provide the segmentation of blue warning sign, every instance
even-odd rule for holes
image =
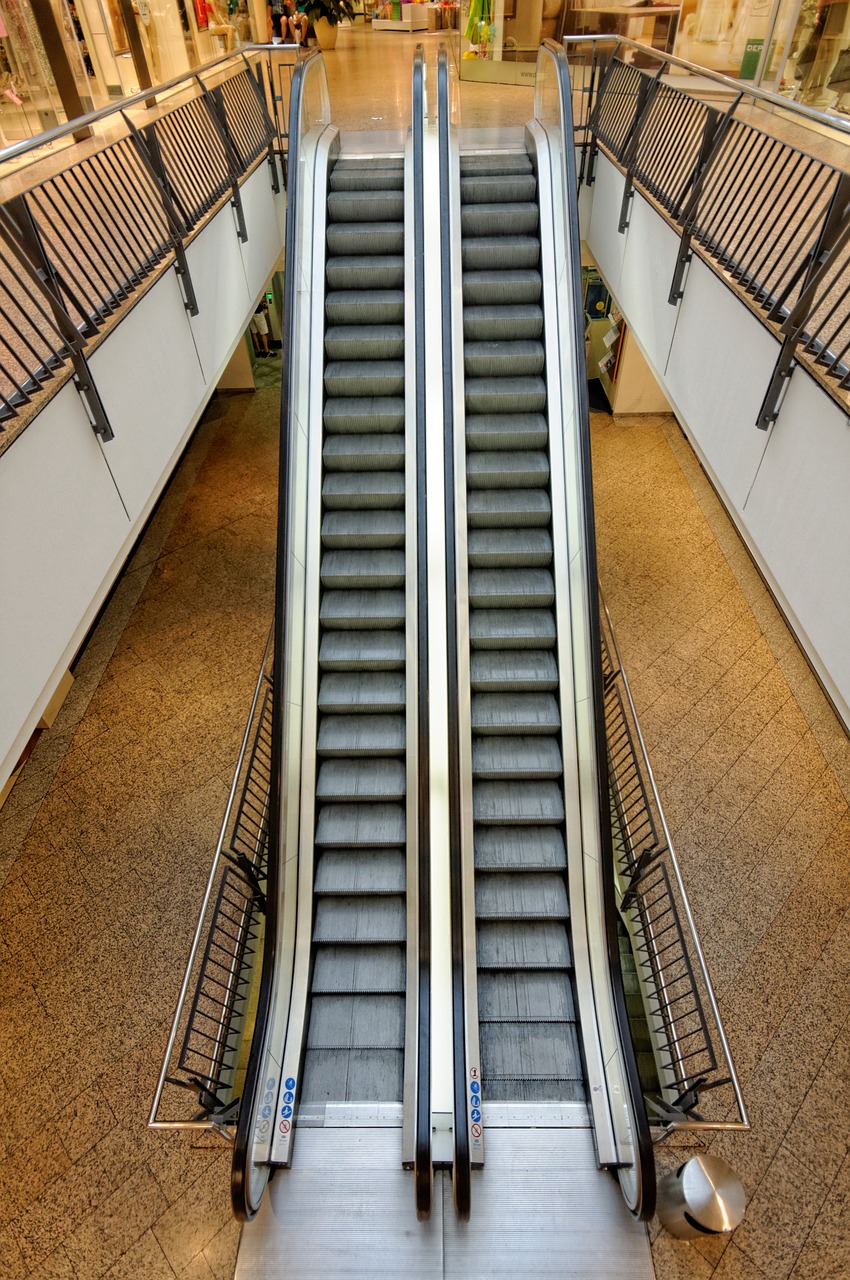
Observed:
[[[294,1077],[288,1077],[285,1082],[285,1088],[288,1090],[294,1090],[296,1082]]]

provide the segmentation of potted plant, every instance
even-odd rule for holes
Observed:
[[[355,14],[351,0],[309,0],[303,10],[308,17],[315,32],[318,43],[322,50],[330,50],[336,47],[339,23],[344,19],[353,21]]]

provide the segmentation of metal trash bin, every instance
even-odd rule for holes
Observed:
[[[723,1160],[707,1153],[688,1159],[676,1172],[664,1178],[658,1187],[657,1214],[669,1234],[682,1239],[692,1239],[704,1234],[721,1234],[733,1231],[742,1220],[745,1209],[745,1196],[742,1184],[732,1168]]]

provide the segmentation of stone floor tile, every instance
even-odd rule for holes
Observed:
[[[238,1249],[242,1231],[242,1225],[232,1218],[205,1248],[203,1254],[216,1280],[230,1280],[234,1273]]]
[[[60,1139],[55,1124],[45,1120],[37,1131],[18,1144],[10,1146],[9,1153],[0,1162],[0,1199],[5,1217],[10,1218],[26,1211],[55,1179],[63,1175],[70,1167],[71,1161]]]
[[[815,1176],[832,1180],[850,1153],[850,1113],[845,1105],[846,1091],[843,1081],[826,1067],[818,1075],[786,1134],[785,1143],[794,1156]]]
[[[218,1234],[230,1219],[231,1209],[226,1191],[229,1181],[230,1160],[226,1154],[219,1158],[206,1173],[189,1187],[162,1215],[154,1225],[153,1232],[171,1266],[179,1275]]]
[[[655,1270],[656,1280],[710,1280],[714,1269],[711,1263],[699,1254],[688,1241],[676,1239],[663,1231],[652,1244],[652,1259]]]
[[[113,1265],[106,1274],[106,1280],[173,1280],[175,1274],[166,1259],[152,1231],[148,1230],[135,1241]]]
[[[142,1166],[134,1171],[73,1233],[66,1237],[65,1247],[79,1275],[100,1276],[112,1266],[157,1220],[168,1204],[156,1182],[146,1167]]]
[[[64,1247],[60,1246],[36,1268],[28,1274],[27,1280],[80,1280],[82,1273],[77,1270]]]
[[[109,1106],[101,1089],[95,1084],[75,1098],[57,1117],[56,1126],[60,1139],[71,1161],[75,1161],[100,1140],[116,1124],[116,1118]]]
[[[806,1236],[791,1273],[791,1280],[845,1280],[850,1273],[850,1232],[846,1229],[850,1217],[850,1157],[844,1163],[834,1181],[810,1232]]]
[[[203,1252],[197,1255],[179,1274],[179,1280],[216,1280],[215,1274],[212,1270]]]
[[[27,1274],[27,1267],[14,1233],[4,1225],[0,1224],[0,1280],[24,1280]]]
[[[767,1273],[771,1280],[781,1280],[789,1275],[826,1198],[829,1188],[828,1180],[820,1179],[794,1157],[784,1144],[778,1152],[748,1207],[744,1221],[735,1234],[735,1243],[750,1261]]]
[[[738,1247],[733,1239],[730,1243],[712,1276],[712,1280],[770,1280],[770,1273],[762,1270],[753,1263]]]

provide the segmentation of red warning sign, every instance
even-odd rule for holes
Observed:
[[[279,1130],[281,1134],[285,1135],[289,1133],[291,1126],[291,1121],[287,1119],[282,1119],[279,1124]]]
[[[471,1133],[472,1137],[476,1139],[481,1137],[482,1131],[482,1127],[480,1123],[473,1123],[471,1126]]]

